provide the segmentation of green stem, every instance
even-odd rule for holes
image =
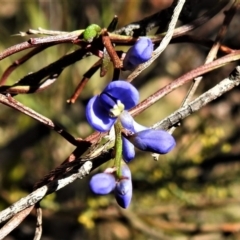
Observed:
[[[121,169],[122,153],[122,139],[121,132],[122,126],[119,120],[118,119],[114,125],[115,133],[115,164],[114,164],[117,170],[116,173],[118,178],[121,177]]]

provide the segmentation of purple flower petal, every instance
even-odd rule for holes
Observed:
[[[134,145],[128,141],[125,137],[122,137],[123,145],[123,158],[126,163],[130,162],[135,156],[135,152]],[[136,133],[135,132],[133,124],[134,120],[130,114],[126,111],[124,111],[119,117],[120,120],[123,127],[128,130],[132,132],[132,133]]]
[[[129,141],[131,141],[134,145],[136,147],[144,151],[148,151],[161,154],[165,154],[172,150],[175,147],[176,143],[174,138],[168,132],[161,130],[157,130],[149,129],[137,133],[129,137]]]
[[[126,178],[131,179],[131,173],[130,169],[127,164],[123,164],[125,165],[122,165],[121,169],[122,173],[121,171],[122,174],[122,177]]]
[[[116,120],[116,118],[110,117],[108,112],[104,109],[99,101],[99,96],[93,96],[95,97],[91,98],[87,105],[86,110],[86,116],[87,120],[92,127],[96,130],[102,132],[110,130],[110,129],[115,122]]]
[[[134,159],[135,155],[135,148],[133,144],[127,139],[124,137],[122,137],[123,143],[123,148],[122,152],[123,158],[126,163],[128,163],[132,160]]]
[[[134,133],[135,133],[134,124],[134,120],[130,114],[126,111],[123,111],[119,117],[120,120],[123,127],[128,130]]]
[[[129,113],[130,112],[124,111],[123,111],[121,115],[119,117],[123,127],[128,130],[134,133],[136,133],[140,131],[147,130],[148,128],[144,126],[137,123]]]
[[[90,183],[90,185],[91,190],[96,194],[103,195],[110,193],[115,187],[116,185],[115,177],[111,174],[107,173],[100,173],[95,175],[91,178],[89,185]]]
[[[134,120],[133,124],[135,132],[135,133],[149,129],[149,128],[139,124],[135,121]]]
[[[116,101],[115,97],[114,99],[112,98],[104,92],[100,94],[99,97],[99,101],[104,109],[106,109],[107,112],[111,112],[110,111],[114,106],[115,104],[116,106]]]
[[[151,39],[147,37],[141,37],[128,51],[123,61],[123,67],[128,70],[131,70],[138,66],[138,65],[147,61],[151,58],[153,50],[153,45]]]
[[[118,204],[123,208],[127,208],[129,205],[131,201],[132,195],[132,181],[128,179],[123,179],[119,182],[117,182],[115,189],[115,197]]]
[[[124,105],[126,110],[127,110],[137,105],[137,104],[139,100],[139,94],[137,89],[131,84],[125,81],[120,80],[118,81],[114,81],[108,84],[104,90],[103,93],[106,93],[116,99],[120,100]]]

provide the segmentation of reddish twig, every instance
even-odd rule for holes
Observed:
[[[105,47],[113,63],[114,67],[120,69],[118,68],[122,68],[122,62],[118,56],[115,50],[109,37],[108,33],[106,29],[103,29],[102,32],[102,38],[103,44]]]
[[[146,99],[133,108],[132,108],[130,112],[134,116],[140,113],[152,105],[159,100],[159,99],[173,91],[175,89],[187,83],[193,79],[194,78],[225,65],[228,63],[239,60],[240,58],[240,50],[236,50],[235,52],[222,57],[212,62],[199,67],[191,71],[176,79],[176,80],[160,89],[151,95]]]
[[[53,84],[58,78],[61,73],[61,71],[59,72],[54,74],[50,76],[46,79],[40,83],[36,85],[35,86],[33,82],[31,85],[22,85],[18,83],[15,84],[11,86],[6,85],[2,86],[0,86],[0,92],[5,94],[7,93],[12,95],[23,94],[34,93],[39,92],[44,90]]]
[[[74,93],[73,94],[70,98],[70,99],[67,100],[67,102],[73,104],[71,103],[75,103],[76,100],[81,93],[83,89],[87,83],[88,81],[92,76],[99,68],[101,63],[101,60],[98,60],[83,76],[82,80],[81,80],[76,88]]]
[[[38,113],[31,109],[25,106],[13,98],[9,95],[7,96],[0,94],[0,103],[1,103],[14,109],[25,114],[26,115],[34,119],[52,129],[58,133],[70,143],[74,145],[75,146],[81,146],[82,142],[85,142],[78,139],[74,138],[71,134],[66,131],[61,127],[55,124],[54,122]]]
[[[79,45],[78,36],[79,35],[73,34],[66,34],[68,35],[63,35],[51,36],[39,38],[30,38],[29,40],[22,43],[17,44],[6,49],[2,52],[0,54],[0,60],[1,60],[9,56],[21,51],[31,48],[44,45],[45,46],[49,44],[53,45],[51,46],[63,43],[78,43]]]
[[[9,66],[4,72],[0,80],[0,85],[3,85],[6,81],[9,75],[18,67],[30,59],[30,58],[39,53],[47,48],[52,46],[52,44],[47,44],[49,45],[41,46],[40,46],[34,49],[19,59],[14,61],[14,63]]]
[[[205,63],[206,64],[211,62],[216,58],[217,54],[218,51],[220,47],[224,37],[227,31],[227,28],[230,24],[236,12],[238,3],[236,2],[238,1],[234,1],[234,2],[230,8],[226,13],[223,23],[220,29],[212,46],[206,58]],[[193,79],[193,82],[189,89],[189,90],[184,100],[183,101],[182,106],[183,106],[189,102],[193,97],[199,85],[202,80],[202,77],[198,77],[198,78]]]

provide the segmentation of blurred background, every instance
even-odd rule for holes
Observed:
[[[240,120],[239,87],[231,91],[183,121],[181,126],[174,133],[178,146],[169,154],[160,157],[158,162],[154,161],[149,153],[138,152],[137,157],[129,165],[132,171],[134,191],[132,202],[128,211],[118,208],[113,195],[96,196],[91,193],[88,186],[89,177],[76,181],[58,192],[47,196],[41,203],[43,210],[43,233],[42,240],[90,240],[94,239],[105,240],[151,239],[196,240],[231,240],[240,239],[240,199],[239,195],[240,175]],[[169,6],[173,1],[165,0],[78,0],[74,1],[40,0],[25,1],[11,0],[0,0],[0,52],[15,44],[26,41],[29,37],[12,36],[19,32],[40,27],[53,30],[70,31],[84,28],[91,23],[95,23],[106,28],[115,14],[119,17],[119,27],[141,19]],[[34,184],[51,170],[60,164],[75,148],[59,135],[27,116],[1,104],[0,116],[0,211],[31,192]],[[60,124],[76,137],[86,137],[93,131],[86,121],[84,111],[85,105],[91,96],[101,91],[111,77],[111,72],[105,78],[99,78],[99,71],[94,75],[75,104],[69,105],[65,102],[71,95],[84,74],[98,59],[92,56],[78,62],[65,69],[57,81],[48,89],[40,93],[17,96],[16,99],[36,111]],[[139,89],[142,100],[183,74],[203,64],[209,49],[196,44],[187,43],[170,44],[162,56],[132,82]],[[78,48],[70,44],[62,44],[50,48],[37,55],[17,69],[11,74],[6,84],[12,84],[31,72],[38,70]],[[138,116],[136,121],[149,127],[178,109],[189,87],[187,84],[170,94]],[[5,239],[10,240],[33,239],[37,217],[32,212],[23,223]],[[196,95],[205,91],[227,76],[234,69],[236,62],[205,75]],[[206,24],[192,32],[195,36],[214,40],[225,15],[221,12]],[[228,30],[224,43],[234,49],[240,49],[239,14],[236,14]],[[13,62],[25,54],[27,50],[0,61],[0,75]],[[194,17],[199,16],[217,2],[204,0],[195,8]],[[92,174],[101,171],[111,164],[107,163]]]

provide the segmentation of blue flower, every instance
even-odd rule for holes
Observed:
[[[165,131],[161,130],[156,130],[145,127],[135,122],[131,115],[125,110],[120,116],[120,120],[123,127],[133,133],[128,138],[122,137],[123,141],[123,158],[126,162],[130,162],[135,156],[135,151],[134,146],[143,151],[148,151],[161,154],[165,154],[169,152],[174,148],[176,144],[175,140],[172,135]]]
[[[128,51],[123,61],[123,65],[124,69],[128,70],[132,70],[140,64],[141,64],[147,61],[151,58],[153,50],[153,44],[150,38],[146,37],[141,37]]]
[[[115,122],[117,118],[122,112],[124,110],[128,110],[133,107],[138,103],[139,99],[139,94],[136,88],[131,84],[125,81],[120,80],[118,81],[114,81],[108,84],[101,94],[99,96],[95,96],[91,98],[87,105],[86,110],[86,117],[90,125],[96,130],[102,132],[110,130],[110,129]]]
[[[121,168],[121,177],[116,181],[115,177],[114,172],[117,169],[106,169],[104,173],[101,173],[94,175],[90,181],[90,187],[92,191],[96,194],[102,195],[106,195],[114,190],[115,197],[118,204],[123,208],[127,208],[129,205],[131,201],[132,195],[132,185],[131,172],[129,168],[125,163]]]
[[[89,184],[91,189],[95,194],[104,195],[110,193],[114,189],[116,185],[116,181],[114,176],[112,174],[106,173],[101,173],[94,175],[91,179]]]

